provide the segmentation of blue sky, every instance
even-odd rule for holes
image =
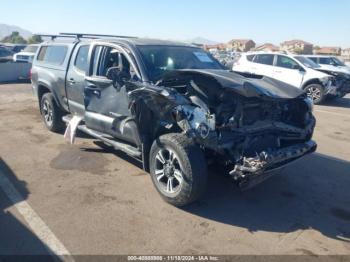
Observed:
[[[302,39],[323,46],[335,46],[350,47],[350,0],[284,0],[249,0],[245,1],[221,0],[175,0],[171,1],[163,0],[69,0],[57,0],[53,1],[37,0],[19,0],[15,1],[2,1],[0,23],[17,25],[33,32],[55,33],[64,31],[73,32],[120,34],[152,37],[157,38],[185,40],[199,36],[220,42],[225,42],[234,38],[251,38],[258,43],[271,42],[277,44],[285,40],[296,39]]]

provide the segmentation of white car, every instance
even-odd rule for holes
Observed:
[[[319,67],[319,66],[312,61],[305,57],[300,55],[293,55],[281,53],[262,52],[243,53],[234,63],[232,69],[235,72],[259,75],[270,77],[281,81],[306,91],[309,97],[312,98],[315,104],[322,103],[328,94],[337,95],[337,87],[335,83],[334,77],[322,72],[313,69]]]
[[[37,50],[39,46],[40,45],[28,45],[24,50],[18,53],[14,54],[13,59],[14,62],[21,62],[32,63],[33,60]]]
[[[343,73],[350,74],[350,67],[348,66],[342,61],[338,58],[334,56],[314,55],[306,55],[306,57],[318,64],[320,65],[321,69],[330,70],[330,71]]]

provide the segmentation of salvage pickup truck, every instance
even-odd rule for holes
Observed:
[[[195,46],[175,42],[119,36],[101,35],[65,34],[50,35],[51,40],[41,44],[34,59],[31,73],[33,89],[39,101],[40,111],[46,127],[52,131],[61,131],[78,115],[82,120],[76,128],[88,134],[110,146],[142,161],[144,169],[149,172],[156,188],[165,201],[177,206],[184,206],[198,199],[205,189],[207,180],[207,167],[209,163],[224,166],[227,173],[242,189],[247,189],[279,171],[287,164],[303,156],[316,150],[316,143],[311,140],[316,121],[312,113],[313,106],[312,102],[303,91],[271,78],[238,74],[224,69],[210,54]]]

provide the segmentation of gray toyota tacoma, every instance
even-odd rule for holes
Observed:
[[[315,119],[312,113],[312,102],[303,91],[267,77],[242,75],[225,70],[210,54],[195,46],[175,42],[120,36],[76,34],[63,33],[59,35],[48,35],[52,40],[42,43],[35,57],[31,73],[33,89],[39,101],[41,115],[47,128],[56,132],[60,131],[77,116],[81,119],[76,129],[88,134],[110,146],[142,161],[144,169],[149,172],[156,188],[165,201],[177,206],[183,206],[197,200],[206,188],[208,163],[222,166],[240,188],[247,189],[279,171],[287,164],[316,150],[316,143],[311,140],[315,124]]]

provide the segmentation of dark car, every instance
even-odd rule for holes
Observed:
[[[17,53],[21,51],[26,48],[27,45],[23,44],[5,44],[5,45],[8,49],[14,53]]]
[[[13,57],[14,53],[7,48],[5,47],[1,47],[0,45],[0,63],[8,62],[13,60]]]
[[[150,172],[152,180],[157,190],[166,201],[177,206],[183,206],[197,199],[206,188],[208,163],[213,163],[225,167],[228,175],[243,189],[249,188],[277,172],[287,164],[316,150],[316,143],[311,140],[315,124],[315,119],[312,113],[312,101],[300,90],[270,78],[245,76],[228,71],[209,54],[195,46],[175,42],[127,37],[119,37],[95,35],[73,35],[63,34],[59,36],[51,36],[53,40],[42,44],[34,59],[32,71],[32,84],[39,101],[40,109],[46,127],[52,131],[58,131],[65,127],[63,121],[69,122],[67,132],[74,136],[74,121],[78,129],[129,155],[142,161],[144,169]],[[69,37],[75,37],[70,42]]]

